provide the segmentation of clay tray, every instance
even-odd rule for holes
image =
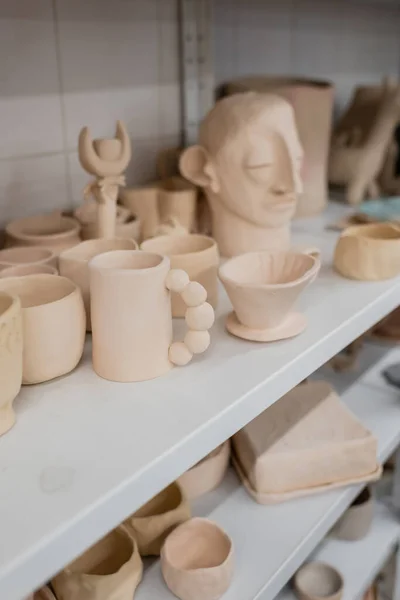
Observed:
[[[378,480],[383,469],[376,463],[377,441],[342,403],[332,387],[323,381],[302,384],[287,394],[247,425],[233,437],[233,463],[239,476],[250,495],[260,504],[276,503],[345,486]]]

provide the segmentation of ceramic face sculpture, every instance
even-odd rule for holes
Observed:
[[[255,250],[284,250],[290,247],[290,221],[295,212],[298,195],[302,190],[300,173],[303,155],[295,123],[293,110],[289,103],[279,96],[249,92],[222,99],[208,114],[201,125],[199,145],[187,149],[183,154],[180,161],[181,172],[187,179],[204,188],[211,208],[213,236],[216,240],[223,256],[231,256]]]

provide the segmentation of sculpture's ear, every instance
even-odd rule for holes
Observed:
[[[210,161],[206,151],[201,145],[195,145],[186,149],[182,154],[180,158],[179,165],[180,171],[183,176],[190,181],[200,187],[207,187],[211,188],[213,192],[218,193],[219,187],[215,171]]]

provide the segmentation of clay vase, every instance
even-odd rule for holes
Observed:
[[[337,272],[347,278],[368,281],[375,281],[389,279],[400,274],[400,227],[387,223],[369,224],[350,227],[342,233],[337,243],[334,254],[334,266]]]
[[[124,527],[120,526],[107,535],[89,549],[52,579],[52,585],[58,600],[110,600],[114,598],[118,600],[132,600],[135,591],[142,578],[143,566],[138,550],[136,541]]]
[[[228,589],[232,579],[234,566],[233,561],[233,544],[228,535],[214,522],[201,518],[194,518],[179,526],[169,535],[161,551],[161,567],[163,576],[168,587],[173,594],[182,600],[218,600]]]
[[[123,206],[127,207],[132,214],[136,215],[140,222],[141,226],[141,239],[144,240],[154,236],[160,223],[158,204],[158,198],[159,190],[156,184],[149,184],[151,185],[135,188],[121,188],[119,191],[119,199]]]
[[[175,365],[186,365],[194,355],[206,351],[210,341],[208,330],[214,322],[214,310],[206,301],[206,291],[199,283],[191,282],[184,271],[170,269],[169,258],[148,252],[121,250],[101,254],[89,262],[90,276],[91,314],[93,347],[92,354],[94,371],[102,377],[114,381],[127,382],[147,380],[163,375]],[[185,318],[189,329],[183,342],[172,342],[171,291],[180,292],[188,307]]]
[[[175,527],[188,520],[191,516],[189,504],[180,486],[176,483],[172,483],[149,501],[131,516],[124,524],[136,540],[138,545],[140,556],[159,555],[162,546],[166,538]]]
[[[178,478],[178,482],[188,499],[194,499],[217,488],[224,477],[229,463],[230,451],[230,442],[228,440],[218,447]]]
[[[43,246],[52,250],[57,255],[62,251],[75,245],[80,242],[80,226],[77,220],[70,217],[64,216],[60,213],[52,213],[44,215],[29,217],[13,221],[7,225],[5,230],[6,236],[6,246]]]
[[[23,335],[24,339],[23,358],[23,384],[31,384],[44,382],[72,371],[78,363],[82,355],[84,346],[86,321],[83,300],[78,286],[70,280],[63,277],[55,277],[51,275],[31,275],[23,277],[13,277],[0,279],[0,290],[20,297],[22,309]]]
[[[43,587],[32,595],[32,600],[57,600],[52,592],[49,587],[45,586],[46,587]],[[30,600],[29,596],[27,600]]]
[[[352,504],[338,521],[332,530],[332,533],[336,538],[347,541],[355,541],[363,539],[369,533],[373,518],[373,501],[370,489],[367,486],[357,497]]]
[[[342,577],[338,571],[329,565],[319,562],[311,562],[302,566],[295,575],[294,580],[294,586],[295,592],[299,600],[340,600],[343,594],[344,581]]]
[[[86,330],[91,332],[90,296],[89,271],[88,263],[91,259],[100,254],[114,250],[136,250],[138,247],[134,240],[114,238],[115,239],[106,239],[104,238],[85,241],[72,248],[61,253],[59,259],[59,263],[60,275],[72,280],[77,284],[81,291],[85,307],[86,315]]]
[[[172,269],[182,269],[188,273],[190,280],[198,282],[206,289],[208,302],[216,309],[218,292],[217,270],[219,263],[219,255],[216,242],[211,238],[205,236],[194,234],[189,234],[185,235],[169,235],[161,236],[142,242],[141,249],[146,251],[158,253],[169,257]],[[173,293],[171,298],[172,304],[172,313],[173,317],[185,317],[186,306],[184,301],[180,295]]]
[[[29,275],[43,274],[58,275],[58,272],[56,268],[50,265],[44,264],[28,264],[24,265],[18,265],[4,268],[0,272],[0,278],[11,277],[19,277]]]
[[[159,184],[159,190],[158,203],[160,219],[161,223],[168,221],[170,219],[176,219],[189,232],[194,230],[196,222],[197,189],[193,184],[181,177],[175,176],[161,181]]]
[[[7,267],[20,266],[36,266],[49,265],[53,267],[57,267],[57,257],[54,252],[49,249],[37,247],[30,248],[24,247],[14,247],[0,250],[0,270],[1,270]]]
[[[307,321],[304,315],[292,310],[300,294],[316,277],[320,268],[320,260],[313,255],[291,252],[254,252],[235,257],[220,267],[219,275],[235,310],[227,317],[226,326],[229,332],[244,339],[255,341],[272,341],[292,337],[302,332],[306,326]]]
[[[311,80],[300,78],[270,77],[260,76],[258,77],[246,77],[232,81],[225,85],[224,89],[227,94],[250,91],[274,93],[286,99],[293,107],[300,139],[304,152],[302,175],[304,190],[299,196],[296,215],[300,217],[313,215],[320,212],[325,208],[328,198],[327,173],[333,110],[334,88],[332,82],[317,80]]]
[[[20,391],[22,379],[22,355],[23,351],[21,306],[20,301],[17,297],[1,292],[0,295],[0,387],[1,391],[0,398],[0,436],[7,432],[15,424],[15,414],[12,408],[12,403]]]

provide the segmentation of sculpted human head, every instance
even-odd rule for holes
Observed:
[[[208,114],[200,126],[199,145],[188,148],[181,157],[180,168],[183,175],[195,184],[204,188],[211,202],[219,202],[227,209],[242,219],[261,227],[279,227],[288,223],[294,214],[298,195],[303,191],[300,174],[303,154],[297,131],[293,110],[287,101],[275,95],[250,92],[228,97],[220,100]]]

